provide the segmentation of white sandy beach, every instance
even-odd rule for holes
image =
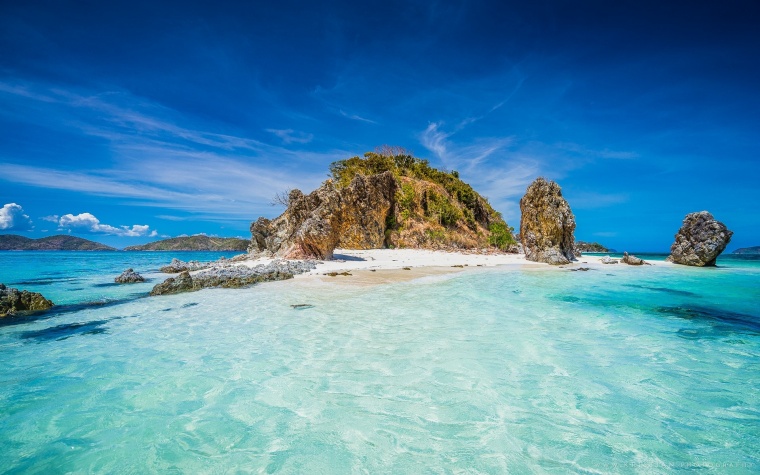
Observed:
[[[333,260],[319,261],[315,270],[296,276],[296,279],[317,279],[352,284],[371,284],[409,280],[426,276],[457,272],[479,268],[492,268],[504,266],[529,270],[564,270],[585,267],[592,269],[607,268],[628,268],[635,269],[641,267],[624,264],[602,264],[600,255],[584,255],[573,263],[563,266],[553,266],[526,260],[523,254],[455,252],[414,249],[382,249],[360,250],[336,249]],[[240,264],[251,267],[272,262],[272,258],[260,258],[244,261]],[[653,261],[649,264],[656,266],[673,265],[669,262]]]

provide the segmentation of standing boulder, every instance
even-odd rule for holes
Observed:
[[[733,234],[724,224],[714,219],[713,215],[706,211],[687,214],[680,229],[675,236],[675,241],[671,247],[671,253],[667,260],[679,264],[702,267],[709,266],[715,266],[717,257],[725,250]]]
[[[575,247],[574,231],[576,226],[574,216],[567,201],[562,197],[561,188],[557,183],[539,177],[528,188],[526,193],[520,201],[521,216],[520,229],[520,236],[527,260],[557,265],[567,264],[575,259],[574,251]]]
[[[626,252],[624,252],[623,259],[622,257],[621,262],[626,264],[635,266],[644,265],[644,264],[649,265],[648,263],[647,263],[643,260],[633,255],[630,255]]]

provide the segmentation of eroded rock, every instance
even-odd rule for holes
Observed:
[[[347,187],[338,190],[330,179],[308,196],[297,190],[290,191],[288,209],[274,221],[261,217],[251,225],[252,240],[249,250],[252,254],[280,257],[288,259],[331,259],[335,248],[339,246],[354,249],[367,249],[384,247],[386,221],[393,211],[397,183],[392,173],[385,172],[370,176],[356,175]]]
[[[717,257],[723,252],[730,241],[733,234],[723,223],[716,220],[711,213],[704,211],[687,214],[681,227],[675,236],[675,241],[671,247],[671,253],[668,260],[674,263],[693,266],[715,266]]]
[[[575,227],[575,219],[569,205],[562,195],[560,186],[552,181],[547,181],[543,178],[537,178],[528,188],[520,203],[521,214],[520,235],[525,254],[527,260],[557,265],[567,264],[575,259],[574,233]]]
[[[180,273],[186,271],[194,271],[198,270],[203,269],[211,265],[207,263],[203,263],[196,261],[190,261],[186,262],[176,258],[173,258],[170,264],[159,269],[163,273]]]
[[[645,261],[633,255],[630,255],[626,252],[625,251],[623,257],[620,262],[630,265],[638,266],[647,264]]]
[[[135,283],[144,282],[145,278],[131,268],[130,268],[122,272],[122,274],[115,278],[114,281],[121,284],[131,283]]]
[[[0,284],[0,317],[11,315],[21,312],[46,310],[54,306],[53,302],[47,299],[39,293],[31,292],[24,290],[20,291],[15,288],[7,288],[4,284]]]

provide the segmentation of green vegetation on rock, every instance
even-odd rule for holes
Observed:
[[[126,251],[246,251],[251,241],[237,238],[225,238],[211,237],[204,235],[196,235],[192,236],[178,237],[158,241],[142,245],[133,246],[129,246],[124,249]]]
[[[576,241],[575,246],[578,251],[583,252],[595,253],[599,253],[614,252],[597,242],[592,242]]]
[[[32,239],[17,235],[0,235],[0,250],[5,250],[64,251],[114,251],[117,249],[96,242],[85,239],[67,235],[57,235],[36,239]]]
[[[461,180],[457,171],[446,172],[433,168],[427,160],[417,158],[401,148],[384,146],[373,152],[365,153],[363,157],[358,156],[332,163],[330,167],[331,176],[336,187],[340,189],[348,187],[357,175],[370,176],[390,172],[396,181],[395,206],[391,214],[385,221],[386,247],[472,248],[493,247],[503,250],[516,250],[516,243],[512,234],[513,229],[505,223],[500,213],[494,210],[487,199],[478,194],[470,185]]]

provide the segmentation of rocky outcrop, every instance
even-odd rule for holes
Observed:
[[[645,261],[633,255],[630,255],[626,252],[624,252],[623,259],[622,257],[621,262],[626,264],[631,265],[637,266],[647,264]]]
[[[537,178],[528,188],[520,203],[521,214],[520,236],[527,260],[557,265],[567,264],[574,259],[574,242],[575,219],[567,201],[563,198],[559,185],[552,181],[547,181],[542,178]]]
[[[224,288],[235,288],[244,287],[263,282],[290,279],[295,275],[303,273],[316,268],[315,261],[294,261],[276,260],[268,264],[252,267],[230,264],[216,264],[192,275],[187,271],[183,271],[176,277],[169,278],[162,283],[155,286],[150,293],[151,296],[173,294],[199,290],[203,288],[219,287]]]
[[[122,272],[118,277],[113,280],[117,283],[123,284],[144,282],[145,278],[131,268],[130,268]]]
[[[717,257],[725,250],[733,234],[724,224],[718,221],[707,211],[691,213],[686,216],[681,227],[675,236],[675,241],[671,247],[669,261],[679,264],[702,267],[707,266],[715,266]]]
[[[620,262],[616,259],[613,259],[609,256],[605,256],[601,258],[600,262],[603,264],[617,264]]]
[[[21,312],[46,310],[54,306],[53,302],[47,299],[39,293],[26,291],[27,290],[20,291],[14,288],[7,288],[4,284],[0,284],[0,317],[11,315]]]
[[[338,189],[330,179],[308,196],[297,190],[291,191],[288,198],[288,209],[274,221],[261,217],[251,225],[252,238],[249,252],[253,254],[280,257],[288,259],[332,259],[334,249],[338,246],[355,249],[383,248],[385,237],[386,222],[392,214],[397,186],[394,176],[389,172],[369,176],[356,175],[347,187]]]
[[[170,264],[166,266],[160,268],[160,272],[165,273],[180,273],[186,271],[191,271],[200,270],[206,268],[211,264],[206,263],[202,263],[198,261],[190,261],[186,262],[178,259],[177,258],[173,258]]]

